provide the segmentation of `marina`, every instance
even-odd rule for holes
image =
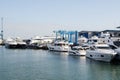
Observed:
[[[111,37],[109,32],[99,32],[98,35],[92,35],[92,36],[87,34],[88,37],[87,37],[83,34],[81,35],[80,33],[82,32],[75,31],[70,31],[60,30],[56,31],[52,31],[57,35],[55,36],[42,36],[44,37],[37,36],[30,39],[22,39],[19,37],[15,38],[11,38],[5,39],[2,41],[0,42],[5,42],[0,44],[4,44],[5,48],[10,49],[35,49],[39,50],[39,49],[51,51],[56,52],[65,52],[69,55],[74,56],[84,56],[86,57],[94,60],[106,62],[119,61],[120,59],[119,45],[116,45],[115,42],[119,39],[115,40],[114,41],[113,37]],[[3,37],[2,35],[1,37]]]
[[[14,38],[9,38],[4,40],[4,45],[1,45],[0,50],[0,79],[5,80],[56,80],[98,80],[99,76],[99,80],[119,80],[120,78],[119,74],[120,74],[119,68],[120,66],[119,47],[115,42],[119,39],[114,40],[108,37],[111,37],[107,34],[109,33],[100,33],[103,34],[99,37],[100,36],[91,36],[89,39],[84,36],[78,36],[78,32],[74,31],[67,32],[65,31],[59,30],[61,31],[57,31],[57,35],[55,37],[51,36],[49,36],[41,37],[37,36],[31,39],[21,39],[20,37]]]
[[[67,31],[63,30],[53,31],[55,34],[55,36],[36,36],[32,38],[28,39],[21,39],[20,37],[3,39],[3,35],[3,29],[1,32],[1,36],[0,45],[1,43],[0,52],[0,79],[5,80],[56,80],[98,80],[98,76],[100,80],[119,80],[120,78],[119,74],[120,74],[119,68],[120,66],[120,41],[120,37],[114,35],[114,32],[109,32],[100,31],[102,32],[92,31],[84,31],[86,32],[80,31],[81,32],[75,31]],[[115,31],[115,34],[120,33]]]
[[[120,80],[120,9],[119,11],[120,5],[120,0],[0,0],[0,80]]]

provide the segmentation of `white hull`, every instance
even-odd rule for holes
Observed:
[[[86,54],[86,57],[96,60],[101,61],[109,62],[115,57],[116,53],[114,52],[111,53],[107,52],[102,52],[102,53],[98,51],[99,52],[93,52],[88,50]]]
[[[68,47],[70,46],[53,46],[51,44],[47,45],[47,46],[50,51],[57,51],[64,52],[68,52],[70,48]]]
[[[8,38],[5,43],[5,47],[7,48],[20,49],[18,48],[23,49],[27,47],[27,44],[21,40],[17,39]]]
[[[70,50],[69,53],[69,55],[80,56],[85,56],[86,55],[86,51],[82,51],[78,50],[79,51],[75,50]]]

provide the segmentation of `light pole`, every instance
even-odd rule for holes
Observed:
[[[1,19],[1,38],[3,41],[3,16]]]

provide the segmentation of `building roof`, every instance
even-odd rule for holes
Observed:
[[[120,32],[120,30],[103,30],[105,31],[101,31],[104,32]]]

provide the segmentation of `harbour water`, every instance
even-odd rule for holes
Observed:
[[[0,47],[0,80],[120,80],[120,64],[109,63],[96,61],[89,59],[83,56],[84,57],[74,56],[70,56],[66,53],[55,52],[51,52],[46,50],[40,50],[22,49],[7,49],[3,47]]]

